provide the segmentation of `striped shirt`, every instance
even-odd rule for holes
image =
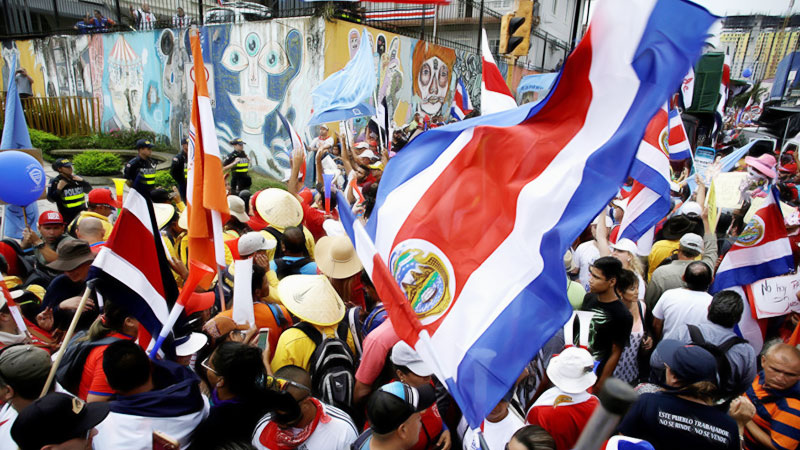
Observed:
[[[769,435],[775,448],[780,449],[796,449],[800,443],[800,382],[788,390],[778,391],[764,388],[764,372],[762,371],[756,377],[746,394],[756,408],[756,413],[752,420],[757,425]],[[756,450],[765,448],[756,441],[746,430],[744,448],[748,450]]]

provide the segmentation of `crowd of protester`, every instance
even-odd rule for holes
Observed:
[[[57,160],[48,196],[58,207],[40,214],[37,231],[26,229],[22,240],[0,242],[0,267],[30,334],[20,331],[4,297],[0,301],[0,448],[69,448],[128,449],[151,448],[155,441],[196,449],[479,449],[480,437],[464,420],[455,401],[417,352],[398,337],[375,289],[338,218],[337,208],[352,208],[363,221],[371,216],[384,166],[409,141],[442,118],[415,118],[408,126],[392,131],[390,147],[381,145],[382,133],[368,130],[351,143],[322,125],[307,154],[294,152],[286,190],[273,188],[250,193],[247,156],[241,141],[231,142],[237,152],[224,163],[228,171],[230,219],[224,226],[227,269],[207,291],[192,293],[183,326],[175,329],[175,357],[149,359],[137,314],[111,295],[90,294],[72,342],[62,342],[87,286],[90,266],[111,233],[119,203],[110,190],[91,186],[73,173],[70,160]],[[707,449],[794,449],[800,440],[800,350],[785,343],[798,321],[796,312],[769,320],[763,348],[740,337],[735,329],[744,314],[751,314],[747,300],[733,290],[708,294],[717,266],[739,231],[748,202],[710,228],[702,179],[693,195],[676,182],[673,213],[660,225],[650,254],[640,255],[635,243],[615,237],[627,206],[625,186],[564,255],[565,295],[575,310],[592,311],[588,334],[568,343],[562,330],[546,343],[479,427],[490,450],[572,449],[599,404],[597,394],[611,376],[633,385],[641,395],[604,448]],[[138,142],[139,155],[126,166],[126,177],[148,185],[173,278],[182,286],[189,268],[185,205],[185,152],[172,160],[178,186],[173,193],[151,186],[150,142]],[[255,324],[233,320],[234,259],[253,258],[251,290]],[[767,161],[787,185],[797,175],[796,164],[766,155],[748,155],[742,169]],[[50,391],[40,399],[57,348],[67,346]],[[337,205],[336,196],[324,200],[323,174],[332,174],[334,191],[340,190],[352,205]],[[797,217],[789,216],[786,224],[797,229]]]

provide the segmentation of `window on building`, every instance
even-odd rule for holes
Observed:
[[[557,15],[558,5],[558,0],[552,0],[552,13],[553,15]]]

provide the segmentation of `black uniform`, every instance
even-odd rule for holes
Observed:
[[[249,166],[249,159],[243,151],[234,151],[228,155],[223,163],[223,167],[232,163],[237,159],[241,160],[231,169],[231,193],[237,193],[242,190],[249,189],[251,185],[252,181],[248,174]]]
[[[86,197],[93,187],[84,180],[80,181],[70,178],[66,178],[60,173],[52,179],[47,192],[47,198],[56,204],[59,212],[62,216],[66,223],[70,223],[80,212],[86,209]],[[67,182],[62,190],[57,189],[58,183],[63,180]]]
[[[181,151],[173,158],[170,170],[170,174],[176,182],[181,196],[184,202],[186,201],[187,177],[188,172],[187,159],[187,155],[185,152]]]
[[[123,174],[126,179],[131,181],[131,183],[135,182],[137,175],[141,174],[143,178],[142,182],[147,188],[152,189],[155,184],[155,172],[157,163],[152,158],[146,159],[146,160],[138,156],[129,161],[125,166]]]

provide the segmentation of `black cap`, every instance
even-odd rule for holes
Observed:
[[[152,203],[170,203],[170,192],[165,189],[161,188],[155,188],[150,192]]]
[[[239,144],[244,145],[244,141],[240,138],[235,138],[237,139],[233,139],[228,143],[231,145],[235,145]]]
[[[183,145],[188,144],[188,138],[185,137],[181,139],[181,144]]]
[[[416,412],[422,412],[435,402],[435,392],[433,386],[428,384],[415,389],[399,381],[395,381],[381,387],[371,395],[367,407],[367,414],[372,430],[378,434],[387,434],[394,431]]]
[[[53,162],[52,166],[54,170],[58,170],[59,168],[66,167],[72,167],[73,165],[71,161],[69,159],[65,158],[59,158]]]
[[[143,148],[151,148],[155,145],[149,140],[145,139],[138,139],[136,143],[136,149]]]
[[[109,404],[105,402],[86,403],[79,399],[63,393],[50,393],[44,397],[36,400],[19,414],[11,429],[11,436],[22,450],[39,450],[43,446],[60,444],[69,440],[85,436],[87,432],[103,421],[109,412]]]

